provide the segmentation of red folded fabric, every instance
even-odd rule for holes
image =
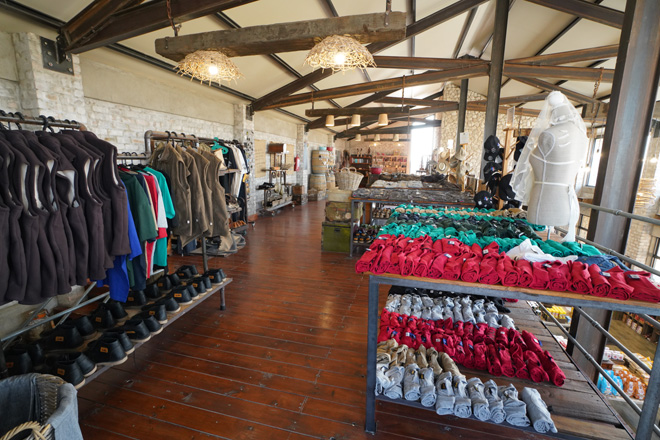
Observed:
[[[487,346],[483,343],[474,343],[474,368],[480,370],[488,370],[487,352],[488,350]]]
[[[462,266],[465,260],[461,257],[452,257],[445,265],[443,275],[443,279],[453,280],[457,280],[460,278]]]
[[[493,327],[487,327],[484,337],[484,342],[487,344],[494,344],[495,342],[496,335],[497,331],[497,328]]]
[[[570,280],[570,271],[567,264],[557,261],[549,263],[544,263],[544,268],[548,270],[549,280],[548,289],[555,291],[566,291],[568,288]]]
[[[628,286],[632,287],[634,290],[632,294],[632,298],[637,300],[655,303],[660,302],[660,291],[650,280],[651,273],[640,271],[628,271],[624,273]]]
[[[532,334],[524,329],[521,335],[526,347],[526,350],[530,350],[540,355],[543,351],[540,341]]]
[[[456,340],[454,336],[450,335],[445,335],[441,341],[441,346],[442,350],[441,351],[446,353],[453,359],[456,354]]]
[[[595,264],[591,264],[588,268],[591,279],[593,286],[592,295],[600,297],[606,297],[610,295],[611,287],[607,277],[602,274],[599,266]]]
[[[546,349],[540,357],[540,359],[545,371],[547,372],[550,380],[557,386],[563,386],[565,379],[565,375],[554,359],[550,353]]]
[[[385,325],[389,325],[391,314],[395,312],[393,312],[388,311],[385,307],[381,312],[380,317],[381,327]]]
[[[542,382],[549,381],[549,377],[547,373],[544,369],[537,354],[531,350],[527,350],[524,354],[524,358],[527,365],[529,371],[530,377],[533,381],[538,383]]]
[[[499,358],[501,369],[502,374],[508,377],[515,377],[515,371],[510,352],[508,348],[504,346],[498,345],[497,348],[497,354]]]
[[[394,331],[390,326],[382,326],[380,330],[377,341],[380,342],[388,340],[392,338],[392,335]]]
[[[453,330],[455,335],[462,337],[464,334],[464,322],[462,321],[455,321],[454,324]]]
[[[630,299],[634,291],[634,287],[627,284],[624,271],[616,265],[615,267],[601,274],[607,278],[611,288],[610,293],[610,297],[622,300],[626,300]]]
[[[511,357],[515,371],[515,377],[523,379],[530,379],[529,371],[523,357],[523,350],[521,345],[516,344],[511,346],[510,351]]]
[[[460,277],[462,281],[474,283],[479,280],[480,265],[481,261],[481,256],[477,254],[471,254],[464,262],[462,266],[461,273]]]
[[[437,255],[432,262],[428,270],[427,275],[429,278],[438,279],[442,278],[444,273],[444,268],[451,255],[442,253]]]
[[[464,327],[463,325],[464,332],[464,336],[466,335],[472,338],[473,333],[474,329],[474,324],[470,322],[464,322]]]
[[[396,312],[391,312],[389,315],[389,325],[393,328],[404,328],[407,321],[407,315],[402,315]]]
[[[492,254],[490,255],[495,254],[500,255],[499,244],[495,241],[490,242],[487,246],[483,248],[483,252],[481,252],[485,255]]]
[[[453,360],[457,363],[462,365],[465,360],[466,355],[462,339],[458,336],[454,336],[455,346],[455,354],[453,358]]]
[[[428,329],[423,329],[425,330],[421,330],[418,332],[420,343],[420,344],[426,346],[424,347],[428,348],[432,347],[432,338],[431,331]]]
[[[519,270],[515,266],[513,260],[509,256],[504,253],[500,255],[496,269],[501,280],[503,285],[508,286],[515,286],[519,285],[519,281],[520,277]]]
[[[401,343],[408,346],[410,348],[416,349],[419,348],[420,342],[418,339],[416,334],[412,331],[408,329],[406,329],[401,338]]]
[[[508,331],[509,329],[502,327],[501,327],[497,329],[495,339],[496,344],[499,346],[509,347],[510,343],[509,344]]]
[[[431,248],[433,250],[437,253],[440,254],[444,253],[443,250],[443,246],[441,238],[440,240],[436,240],[432,243]]]
[[[525,343],[520,333],[515,329],[513,328],[508,330],[508,338],[510,342],[510,346],[517,345],[523,346],[526,344]]]
[[[544,267],[544,263],[538,262],[534,262],[532,265],[532,272],[533,280],[529,287],[535,289],[547,289],[550,280],[549,275],[547,271]]]
[[[356,265],[356,273],[361,273],[369,271],[373,261],[378,257],[379,253],[375,250],[367,249],[357,262]]]
[[[466,247],[464,244],[457,239],[443,238],[440,240],[442,247],[442,252],[447,253],[453,256],[459,256],[463,254]]]
[[[472,340],[467,337],[463,337],[463,348],[465,353],[464,358],[462,365],[466,367],[471,369],[475,368],[474,347]]]
[[[402,251],[397,251],[397,248],[395,247],[391,255],[390,264],[388,268],[388,273],[400,275],[400,261],[405,258]]]
[[[489,345],[487,354],[488,370],[490,374],[497,376],[502,376],[502,368],[498,354],[497,349],[494,345]]]
[[[394,247],[391,245],[387,245],[382,251],[379,255],[375,262],[373,266],[373,272],[376,274],[382,274],[386,273],[390,265],[391,257]]]
[[[418,277],[426,277],[430,266],[433,260],[436,256],[436,253],[430,249],[426,249],[422,255],[419,260],[419,262],[415,268],[413,274]]]
[[[418,327],[418,322],[422,322],[424,320],[419,319],[414,316],[408,316],[408,317],[405,322],[405,325],[408,330],[413,332],[417,332],[419,330]]]
[[[588,266],[584,263],[576,261],[570,261],[568,265],[570,272],[570,278],[569,291],[582,294],[591,294],[593,290],[593,286],[588,268]]]
[[[528,260],[521,259],[515,261],[515,266],[519,273],[519,279],[518,286],[523,287],[530,287],[534,279],[533,275],[532,266]]]
[[[453,320],[451,317],[447,317],[442,323],[442,329],[446,332],[453,331]],[[436,328],[438,328],[438,326],[436,323]]]
[[[485,254],[481,262],[480,269],[479,279],[480,283],[487,284],[494,284],[499,283],[500,279],[499,275],[496,270],[499,257],[493,253],[489,253]],[[487,248],[483,251],[486,252]]]
[[[400,267],[401,275],[403,276],[407,276],[411,275],[415,267],[419,260],[419,258],[423,252],[423,249],[418,248],[407,254],[405,259]]]
[[[473,337],[472,340],[476,343],[480,343],[484,341],[486,330],[490,327],[486,324],[484,323],[480,323],[475,326],[473,333]]]
[[[396,252],[403,252],[410,243],[410,239],[407,237],[403,235],[398,235],[395,240],[394,245]]]

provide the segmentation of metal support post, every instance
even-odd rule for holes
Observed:
[[[509,5],[509,0],[496,0],[496,4],[492,50],[489,77],[488,93],[487,98],[485,120],[484,141],[491,135],[495,135],[497,130],[497,124],[504,58],[505,44],[507,28]],[[483,165],[485,164],[482,157],[481,176],[483,179]]]
[[[455,152],[458,154],[462,148],[460,141],[460,135],[465,129],[465,125],[467,106],[469,79],[461,79],[460,96],[458,112],[457,128]],[[462,163],[459,163],[456,172],[457,183],[462,182],[461,178],[462,172]]]
[[[621,33],[612,90],[594,199],[594,204],[609,209],[633,212],[651,120],[660,71],[660,3],[656,0],[628,0]],[[631,219],[597,211],[592,211],[587,238],[620,253],[624,253]],[[601,359],[606,340],[598,331],[586,322],[578,328],[576,337],[596,359]],[[608,329],[611,313],[597,310],[585,309],[600,325]],[[580,356],[576,356],[575,361],[594,380],[597,376],[595,369]]]
[[[366,410],[365,431],[371,433],[375,433],[376,429],[375,410],[376,366],[376,356],[378,329],[378,312],[379,282],[374,279],[374,277],[369,277],[368,319],[367,340],[367,365]]]

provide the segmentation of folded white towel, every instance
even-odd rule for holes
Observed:
[[[542,433],[552,432],[557,434],[557,430],[545,403],[536,389],[525,387],[522,392],[522,400],[527,404],[527,410],[533,426],[536,431]]]
[[[455,396],[452,384],[452,373],[447,371],[439,375],[436,379],[435,388],[436,386],[436,413],[440,415],[446,415],[453,414],[455,400]]]
[[[470,398],[472,406],[472,411],[476,418],[482,421],[486,421],[490,419],[490,413],[488,400],[485,398],[484,391],[484,385],[479,378],[473,377],[467,381],[467,386],[468,394]]]
[[[434,381],[434,374],[432,368],[424,368],[419,371],[420,381],[420,400],[422,405],[426,407],[434,407],[436,400],[436,393]]]
[[[503,403],[501,398],[499,397],[497,384],[492,380],[490,380],[484,383],[484,393],[487,400],[488,400],[490,413],[490,420],[496,423],[501,423],[505,420],[506,416],[503,407]]]
[[[406,400],[413,401],[418,401],[420,398],[420,387],[419,368],[417,364],[413,363],[405,367],[405,371],[403,381],[403,386],[404,396]]]
[[[467,382],[464,376],[453,376],[453,382],[454,392],[456,396],[454,407],[454,414],[458,417],[465,418],[469,418],[472,412],[471,409],[471,401],[467,393]]]
[[[510,424],[516,426],[525,427],[530,425],[530,422],[526,414],[526,403],[518,399],[518,393],[514,386],[511,384],[507,386],[502,386],[498,388],[498,393],[503,402],[503,406],[506,416],[506,421]]]

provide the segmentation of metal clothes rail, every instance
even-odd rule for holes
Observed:
[[[0,110],[0,122],[12,123],[20,129],[22,125],[39,125],[45,130],[53,127],[75,129],[86,131],[86,127],[81,123],[74,120],[65,119],[63,120],[53,118],[55,117],[40,115],[37,117],[25,116],[20,112],[12,112],[8,113],[4,110]]]
[[[367,358],[366,421],[365,430],[372,433],[376,431],[375,412],[376,397],[375,393],[376,377],[376,348],[378,335],[379,293],[381,285],[392,285],[478,295],[553,303],[575,307],[587,307],[643,314],[660,314],[660,304],[632,300],[622,301],[606,298],[588,296],[567,292],[559,292],[493,285],[444,280],[434,280],[423,278],[384,274],[380,275],[369,274],[369,284],[367,338],[368,345]],[[653,425],[660,398],[660,387],[648,387],[644,406],[641,410],[636,440],[649,440],[653,431]],[[657,384],[660,380],[660,350],[657,350],[654,357],[654,364],[649,383]],[[562,328],[575,343],[573,336]]]

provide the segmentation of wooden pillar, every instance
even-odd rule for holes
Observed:
[[[656,0],[628,0],[626,7],[615,72],[612,92],[594,197],[594,204],[613,209],[632,212],[642,168],[646,143],[648,137],[660,72],[660,2]],[[630,221],[622,217],[592,211],[587,238],[621,253],[625,251]],[[577,327],[577,340],[597,359],[601,359],[605,342],[601,334],[588,323],[583,321]],[[605,328],[609,327],[610,313],[590,309],[584,309]],[[583,370],[593,378],[597,377],[595,370],[580,354],[576,354],[575,359]]]
[[[495,135],[497,130],[497,124],[504,58],[505,44],[508,18],[509,0],[496,0],[495,20],[493,38],[493,42],[490,67],[488,91],[486,108],[485,121],[484,141],[491,135]],[[482,155],[480,171],[481,177],[483,180],[483,167],[485,163]]]
[[[462,148],[460,141],[460,135],[465,129],[466,114],[467,108],[468,91],[469,79],[461,79],[460,95],[458,112],[456,142],[455,152],[458,153]],[[460,185],[462,181],[462,163],[459,164],[456,170],[456,175],[457,183]]]

